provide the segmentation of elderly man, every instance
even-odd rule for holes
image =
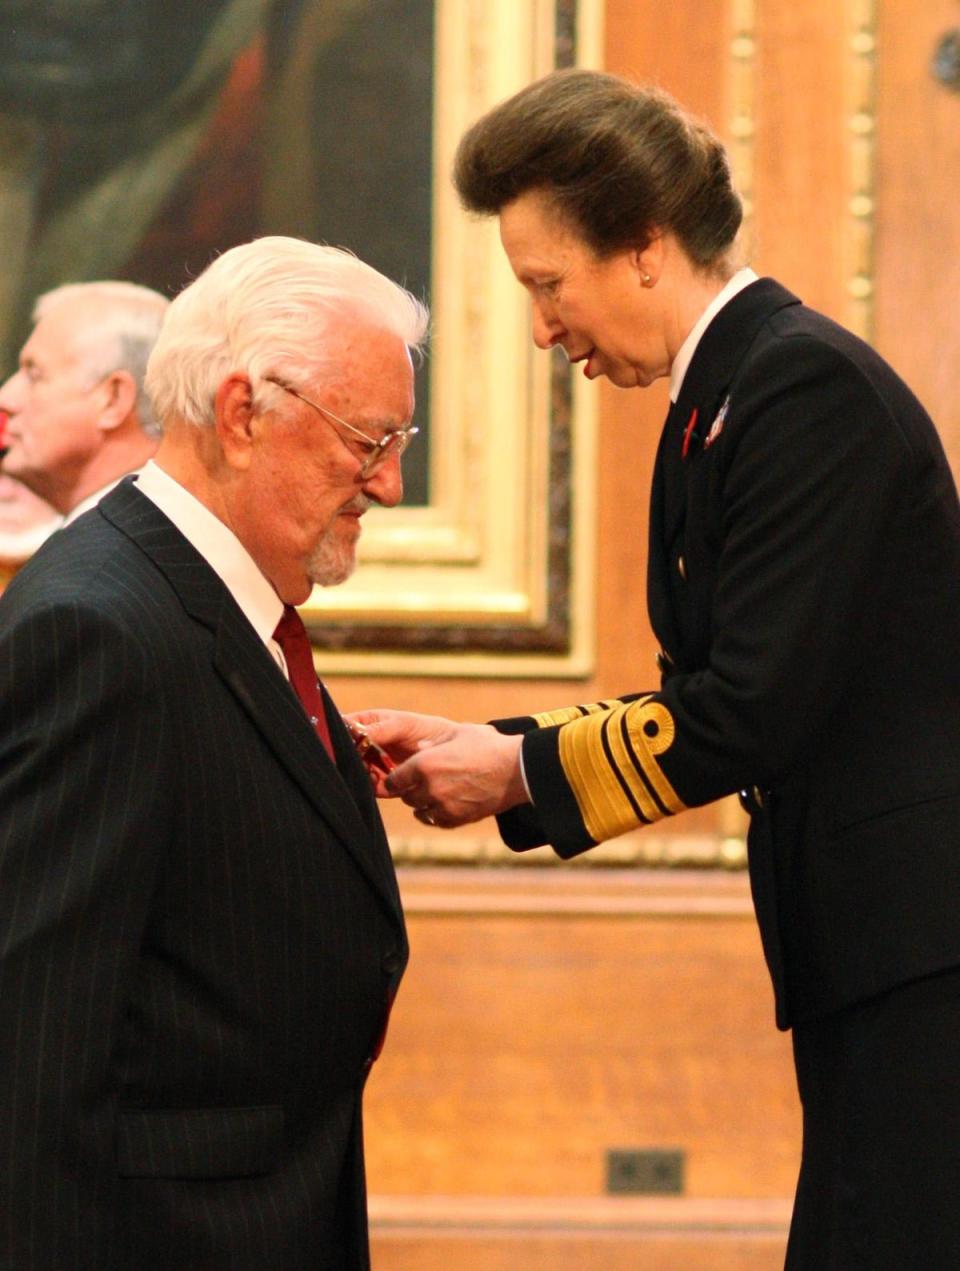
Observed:
[[[156,450],[160,428],[143,388],[144,372],[169,302],[154,290],[127,282],[101,281],[63,286],[40,297],[34,308],[35,327],[20,353],[18,370],[0,387],[0,414],[7,415],[3,468],[64,515],[64,525],[78,518],[127,474],[140,468]]]
[[[360,1099],[408,953],[397,885],[367,771],[315,674],[297,604],[350,574],[364,511],[402,498],[400,456],[414,430],[411,355],[424,339],[427,313],[413,297],[348,253],[284,238],[265,238],[226,252],[173,302],[147,372],[147,387],[165,427],[157,457],[72,528],[45,544],[0,599],[0,1137],[0,1265],[26,1270],[203,1268],[207,1271],[358,1271],[369,1266]]]

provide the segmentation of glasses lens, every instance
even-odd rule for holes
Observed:
[[[375,473],[395,454],[399,456],[403,454],[417,429],[392,432],[382,439],[376,450],[371,453],[363,465],[360,474],[365,477]]]

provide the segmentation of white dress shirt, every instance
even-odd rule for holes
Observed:
[[[272,636],[283,613],[284,604],[240,541],[229,528],[193,495],[151,459],[137,476],[137,488],[162,511],[218,575],[285,675],[289,678],[282,652]]]

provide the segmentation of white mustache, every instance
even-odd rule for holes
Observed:
[[[358,494],[345,505],[342,507],[341,511],[350,513],[355,512],[361,515],[365,513],[373,505],[374,500],[363,494]]]

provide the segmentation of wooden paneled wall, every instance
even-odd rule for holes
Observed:
[[[413,953],[384,1054],[371,1079],[366,1111],[376,1271],[591,1269],[754,1269],[780,1267],[798,1154],[799,1124],[787,1039],[774,1031],[771,1000],[742,873],[599,870],[585,867],[479,868],[476,863],[439,869],[402,868]],[[872,338],[929,406],[960,474],[960,319],[960,96],[935,83],[928,68],[937,39],[960,20],[960,0],[929,0],[921,6],[870,0],[607,0],[605,59],[610,69],[663,85],[704,116],[729,141],[748,202],[747,242],[757,270],[774,274],[810,303]],[[601,419],[598,462],[596,666],[587,682],[341,678],[332,687],[344,708],[384,704],[481,719],[653,686],[655,646],[645,617],[644,544],[649,478],[667,391],[662,382],[644,394],[598,385]],[[612,1147],[677,1147],[687,1154],[683,1197],[606,1197],[605,1152]],[[696,810],[656,828],[664,842],[718,843],[739,828],[734,813],[717,807]],[[492,832],[484,826],[444,837],[451,858],[482,859]],[[410,844],[414,826],[404,808],[390,805],[385,812],[393,839]]]
[[[929,0],[917,8],[889,0],[877,4],[877,117],[874,342],[919,395],[939,426],[956,478],[960,481],[960,330],[960,95],[935,82],[929,69],[938,40],[951,29],[960,32],[960,0]]]
[[[413,947],[410,968],[394,1012],[386,1049],[371,1075],[366,1102],[368,1176],[379,1271],[398,1268],[612,1268],[619,1267],[774,1268],[783,1254],[789,1195],[795,1182],[798,1116],[790,1080],[789,1041],[772,1026],[772,1003],[743,873],[722,872],[571,869],[405,869],[400,876]],[[683,1152],[683,1194],[668,1196],[607,1196],[607,1154],[611,1149]]]

